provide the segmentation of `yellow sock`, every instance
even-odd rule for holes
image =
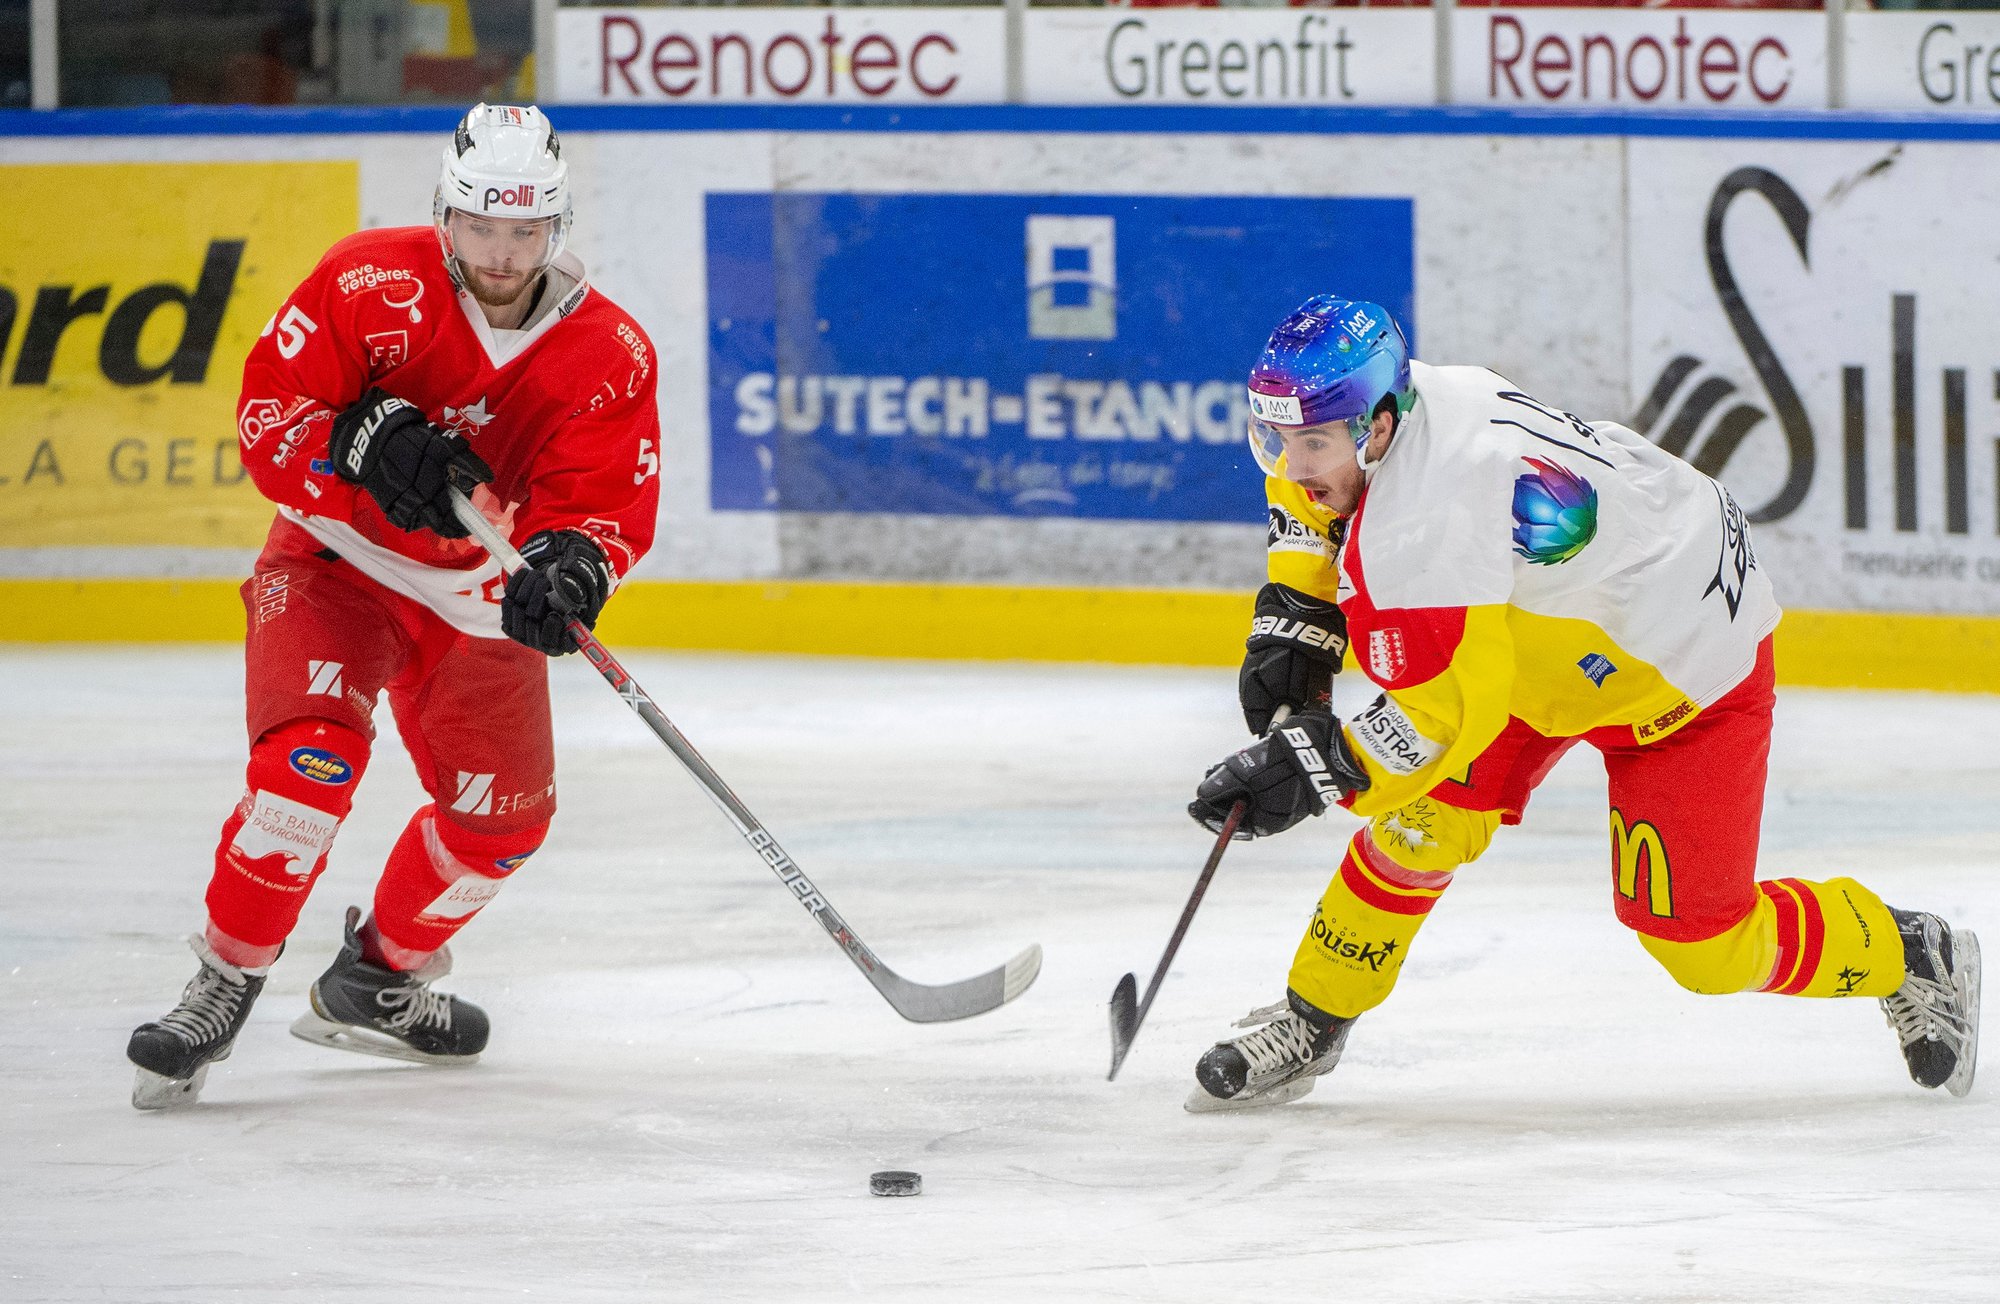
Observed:
[[[1740,923],[1721,934],[1698,942],[1680,943],[1642,936],[1641,943],[1681,985],[1699,993],[1723,993],[1750,990],[1811,997],[1887,996],[1905,979],[1902,941],[1892,915],[1875,894],[1853,879],[1841,878],[1818,882],[1789,878],[1759,882],[1757,903]]]
[[[1408,946],[1453,875],[1448,871],[1414,871],[1395,864],[1373,843],[1369,830],[1361,830],[1352,838],[1340,869],[1326,889],[1296,953],[1289,978],[1289,989],[1316,1008],[1342,1017],[1352,1017],[1382,1002],[1393,988]]]

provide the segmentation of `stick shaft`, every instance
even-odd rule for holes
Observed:
[[[1139,1005],[1133,1031],[1143,1022],[1212,879],[1247,809],[1245,802],[1238,800],[1233,806],[1204,865]]]
[[[571,617],[567,627],[580,652],[686,768],[741,835],[859,969],[879,986],[884,967],[809,879],[643,689],[582,622]],[[454,492],[454,509],[460,521],[510,574],[525,564],[518,551],[463,495]]]

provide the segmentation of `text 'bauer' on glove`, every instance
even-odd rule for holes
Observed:
[[[328,454],[338,475],[370,493],[391,525],[406,531],[428,529],[445,538],[464,538],[468,533],[453,511],[449,493],[454,484],[464,492],[493,478],[493,471],[464,441],[435,427],[418,407],[375,387],[333,419]]]
[[[525,564],[509,577],[501,605],[501,629],[510,638],[553,657],[577,650],[566,629],[571,617],[592,629],[612,589],[612,575],[604,554],[593,538],[574,530],[538,532],[520,550]]]
[[[1347,645],[1346,622],[1338,607],[1275,581],[1264,586],[1257,596],[1251,632],[1239,676],[1239,698],[1249,730],[1260,735],[1269,729],[1274,713],[1282,706],[1298,711],[1327,705],[1332,677],[1338,671]]]
[[[1347,745],[1339,720],[1329,710],[1315,708],[1293,715],[1269,734],[1210,768],[1188,809],[1194,820],[1219,833],[1236,801],[1246,802],[1246,813],[1234,836],[1240,840],[1283,832],[1310,815],[1320,814],[1348,793],[1366,790],[1370,781]]]

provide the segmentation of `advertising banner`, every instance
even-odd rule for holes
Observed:
[[[1633,140],[1630,145],[1632,348],[1637,429],[1729,485],[1754,525],[1757,552],[1792,606],[2000,614],[2000,316],[1991,307],[2000,297],[2000,169],[1978,165],[1964,147],[1915,144]]]
[[[1326,290],[1385,303],[1414,332],[1413,203],[1405,198],[1333,198],[806,194],[711,194],[707,200],[712,501],[716,509],[1257,522],[1265,517],[1261,480],[1245,442],[1245,376],[1270,329],[1309,295]]]
[[[74,164],[0,166],[12,218],[0,247],[0,362],[8,387],[0,413],[0,547],[115,546],[251,547],[261,539],[273,510],[247,480],[238,459],[235,410],[244,357],[283,299],[333,242],[355,230],[359,171],[353,162],[274,163]]]
[[[2000,112],[2000,12],[1972,10],[1941,13],[1882,13],[1855,11],[1845,15],[1846,107],[1874,110],[1959,112]]]
[[[664,8],[564,8],[556,14],[555,91],[562,102],[855,103],[996,103],[1005,99],[1004,14],[1000,8],[702,8],[677,6]]]
[[[1827,107],[1826,18],[1818,12],[1763,10],[1462,7],[1455,12],[1451,30],[1453,98],[1458,103],[1621,109],[1807,109]]]
[[[1026,97],[1031,104],[1166,103],[1229,105],[1427,104],[1436,101],[1435,22],[1432,9],[1338,9],[1334,10],[1030,8],[1024,30]]]

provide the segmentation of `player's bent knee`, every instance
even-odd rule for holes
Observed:
[[[307,717],[294,719],[264,732],[252,746],[247,774],[250,789],[282,792],[319,809],[332,810],[343,816],[352,805],[354,791],[370,759],[371,741],[358,731],[335,722]]]
[[[1737,924],[1712,937],[1693,941],[1673,940],[1641,933],[1639,942],[1681,987],[1699,994],[1728,994],[1754,989],[1767,978],[1776,956],[1775,925],[1769,903],[1760,900]]]
[[[323,871],[336,834],[351,809],[356,788],[369,760],[370,744],[366,736],[345,726],[314,718],[297,718],[265,731],[251,747],[243,798],[223,826],[207,895],[210,944],[234,964],[267,964],[293,927],[314,882]]]
[[[543,843],[549,830],[549,821],[543,820],[529,827],[504,833],[481,833],[458,823],[442,812],[438,812],[432,826],[437,841],[443,851],[467,870],[490,879],[503,879],[522,866]]]
[[[1460,809],[1426,796],[1375,817],[1369,828],[1370,839],[1386,858],[1405,869],[1428,873],[1447,873],[1478,858],[1488,846],[1500,821],[1499,813]]]
[[[452,820],[434,806],[426,806],[415,814],[392,852],[375,897],[375,921],[385,954],[399,967],[410,967],[444,944],[496,897],[504,882],[539,848],[549,828],[546,821],[504,833],[480,833]]]

